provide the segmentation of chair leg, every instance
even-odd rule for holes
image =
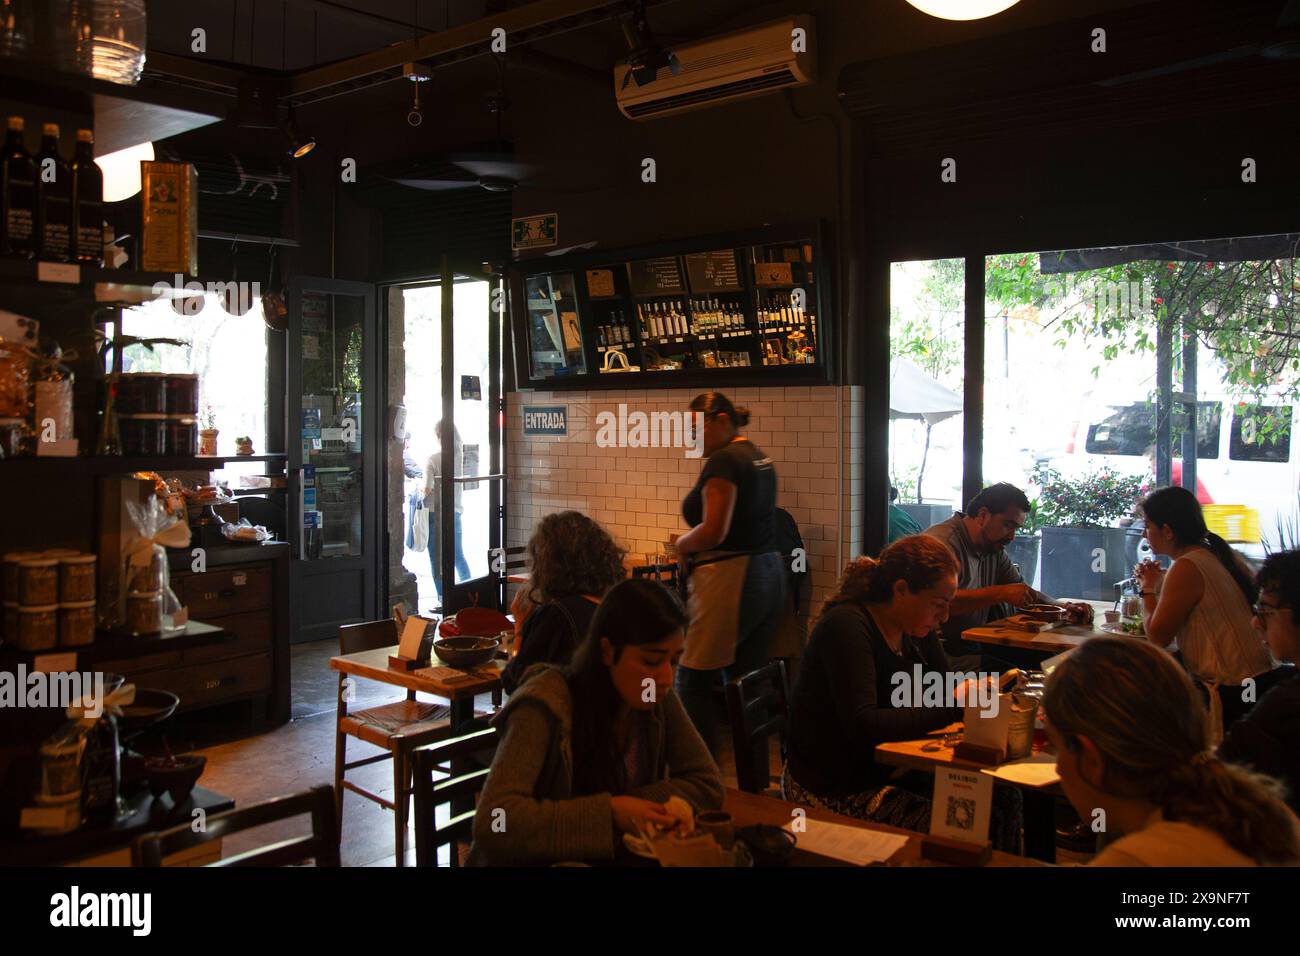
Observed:
[[[338,695],[336,699],[336,736],[334,782],[336,818],[336,827],[341,839],[342,827],[344,766],[346,762],[346,734],[340,731],[341,718],[346,715],[347,705],[343,695],[343,685],[344,675],[340,672],[339,677]]]
[[[404,867],[405,847],[410,789],[410,774],[407,753],[402,748],[393,753],[394,791],[395,843],[395,866]]]

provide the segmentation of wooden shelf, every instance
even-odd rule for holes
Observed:
[[[167,298],[178,298],[175,290],[177,278],[175,273],[142,272],[126,269],[106,269],[90,266],[21,259],[0,259],[0,282],[23,285],[33,290],[47,291],[51,294],[106,304],[119,303],[133,304],[159,298],[153,288],[159,283],[167,285]],[[181,274],[181,285],[198,280],[193,275]]]
[[[245,462],[278,463],[288,460],[285,453],[267,453],[253,456],[161,456],[155,457],[123,456],[35,457],[28,457],[0,460],[0,476],[11,475],[33,478],[50,471],[75,467],[93,474],[110,474],[140,471],[192,471],[215,470],[227,464]]]
[[[0,663],[25,663],[29,668],[35,665],[37,659],[54,655],[75,655],[75,670],[97,662],[118,660],[162,652],[187,649],[232,640],[234,635],[219,627],[192,620],[183,629],[172,633],[149,636],[121,636],[97,630],[94,642],[80,647],[59,647],[41,651],[24,651],[7,644],[0,653]]]

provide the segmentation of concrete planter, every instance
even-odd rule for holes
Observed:
[[[1041,590],[1057,599],[1114,600],[1114,583],[1127,577],[1129,573],[1126,558],[1126,528],[1088,528],[1048,527],[1042,529],[1041,560]]]

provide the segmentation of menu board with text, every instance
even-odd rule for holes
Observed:
[[[609,269],[590,269],[586,271],[588,294],[591,298],[602,298],[613,297],[617,295],[615,283],[615,277],[613,271]]]
[[[742,291],[743,287],[741,281],[735,251],[730,249],[689,254],[685,258],[687,272],[692,291],[697,293]]]
[[[649,296],[686,294],[678,259],[675,255],[651,259],[629,262],[628,271],[631,290],[634,296]]]

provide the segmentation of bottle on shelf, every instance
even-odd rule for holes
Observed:
[[[20,258],[32,258],[36,251],[36,202],[35,187],[36,171],[35,162],[24,146],[24,119],[19,116],[9,116],[7,122],[7,130],[3,153],[0,157],[0,254]]]
[[[71,167],[73,186],[72,208],[73,212],[72,240],[74,260],[81,264],[98,267],[103,266],[103,181],[102,172],[94,161],[93,132],[88,129],[78,129],[77,142]]]
[[[61,156],[59,148],[59,125],[47,122],[43,127],[42,148],[35,158],[36,170],[36,190],[38,258],[49,261],[66,262],[72,257],[72,205],[73,179],[70,166]]]

